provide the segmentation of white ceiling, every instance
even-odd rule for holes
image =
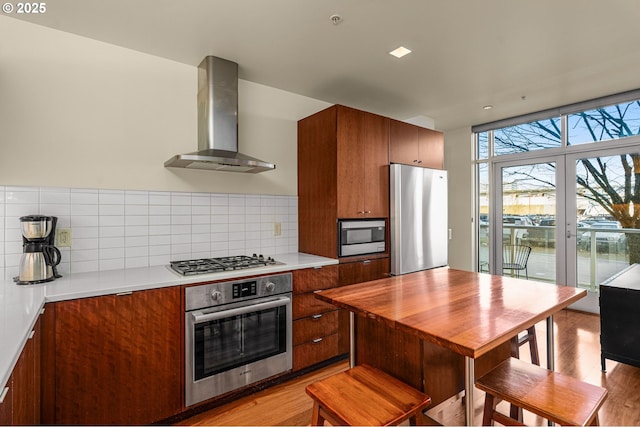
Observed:
[[[419,116],[433,119],[438,130],[449,130],[620,92],[640,88],[640,34],[637,27],[640,16],[640,0],[214,0],[48,0],[45,14],[10,16],[195,66],[208,54],[239,62],[240,78],[332,103],[338,103],[403,120]],[[401,45],[414,51],[401,60],[387,53]],[[342,15],[342,24],[334,25],[329,18],[334,14]],[[481,108],[488,104],[495,106],[490,111]]]

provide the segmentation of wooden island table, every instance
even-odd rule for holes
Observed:
[[[316,297],[351,312],[351,365],[367,363],[391,374],[431,396],[434,406],[464,390],[466,423],[473,426],[473,392],[475,380],[510,355],[510,340],[520,332],[543,320],[547,319],[547,354],[548,368],[553,370],[553,315],[586,295],[586,290],[501,276],[457,270],[443,267],[317,292]]]

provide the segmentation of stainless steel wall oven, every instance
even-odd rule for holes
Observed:
[[[291,301],[292,273],[285,273],[191,287],[185,289],[185,351],[186,363],[185,402],[188,406],[287,371],[292,369],[292,312]]]

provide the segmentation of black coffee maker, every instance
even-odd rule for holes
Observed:
[[[23,240],[23,254],[21,258],[19,269],[19,275],[13,279],[17,284],[31,284],[42,283],[52,281],[62,276],[58,274],[57,267],[61,260],[61,253],[54,245],[57,217],[52,216],[32,215],[20,217]]]

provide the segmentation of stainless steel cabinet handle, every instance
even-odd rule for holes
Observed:
[[[322,338],[318,338],[316,339],[315,339],[311,342],[315,343],[319,343],[324,339]]]
[[[371,260],[363,260],[362,262],[363,264],[367,264],[371,263]]]
[[[311,315],[312,319],[316,319],[316,320],[321,318],[324,315],[322,314],[317,314],[312,316]]]
[[[369,211],[368,211],[363,212],[368,214],[371,213],[370,209]]]
[[[33,338],[35,334],[35,330],[32,330],[29,335],[28,338],[29,339],[33,339]]]
[[[127,291],[129,292],[125,292],[117,293],[116,296],[123,296],[132,295],[133,292],[131,291]]]
[[[3,403],[4,400],[9,390],[9,387],[5,387],[0,394],[0,404]]]
[[[205,322],[239,315],[257,311],[265,310],[289,304],[291,301],[289,297],[279,297],[279,298],[261,303],[249,305],[233,309],[219,311],[211,313],[207,313],[202,311],[197,311],[192,313],[193,324],[196,324]]]

